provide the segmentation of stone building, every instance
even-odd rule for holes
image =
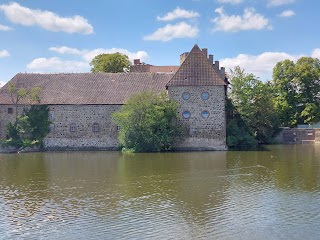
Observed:
[[[50,108],[49,118],[51,122],[50,127],[50,132],[45,139],[45,148],[49,150],[84,149],[118,149],[118,127],[111,122],[111,114],[122,106],[131,95],[146,91],[158,93],[162,91],[168,91],[170,97],[179,103],[179,111],[180,120],[186,127],[188,133],[184,141],[175,147],[182,150],[226,150],[225,92],[227,81],[225,77],[224,68],[219,69],[219,62],[213,62],[213,55],[207,56],[207,49],[200,50],[196,44],[190,53],[184,53],[180,56],[181,66],[154,66],[142,63],[136,59],[129,73],[76,73],[44,74],[17,74],[11,81],[19,88],[30,89],[34,87],[41,87],[40,104],[47,104]],[[0,91],[0,138],[6,138],[5,127],[9,121],[14,121],[16,111],[6,85]],[[18,112],[22,112],[23,107],[33,104],[26,99],[22,99],[18,106]]]

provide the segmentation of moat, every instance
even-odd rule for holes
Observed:
[[[0,239],[318,239],[320,234],[320,144],[316,145],[280,145],[268,146],[260,151],[194,152],[181,153],[125,154],[118,152],[72,152],[5,154],[0,154]]]

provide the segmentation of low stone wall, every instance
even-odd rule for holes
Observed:
[[[284,128],[280,133],[275,139],[276,142],[286,144],[295,144],[320,143],[320,129],[306,129],[288,128]]]

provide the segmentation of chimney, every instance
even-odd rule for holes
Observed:
[[[216,70],[220,71],[219,70],[219,61],[215,61],[215,65],[214,63]]]
[[[140,65],[140,59],[134,59],[134,65]]]
[[[225,67],[221,67],[220,72],[221,77],[224,79],[225,77]]]
[[[209,54],[209,59],[208,57],[210,64],[213,64],[214,58],[215,57],[211,54]]]
[[[207,59],[208,53],[208,49],[206,48],[202,48],[202,52],[205,56]]]
[[[182,53],[180,56],[180,65],[183,63],[187,56],[188,56],[189,52],[184,52],[186,53]]]

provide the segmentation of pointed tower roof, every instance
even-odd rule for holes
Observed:
[[[167,87],[170,86],[207,86],[222,85],[226,85],[226,84],[217,73],[206,57],[199,48],[197,44],[195,44],[191,51],[183,62],[178,70],[169,82],[168,81]]]

